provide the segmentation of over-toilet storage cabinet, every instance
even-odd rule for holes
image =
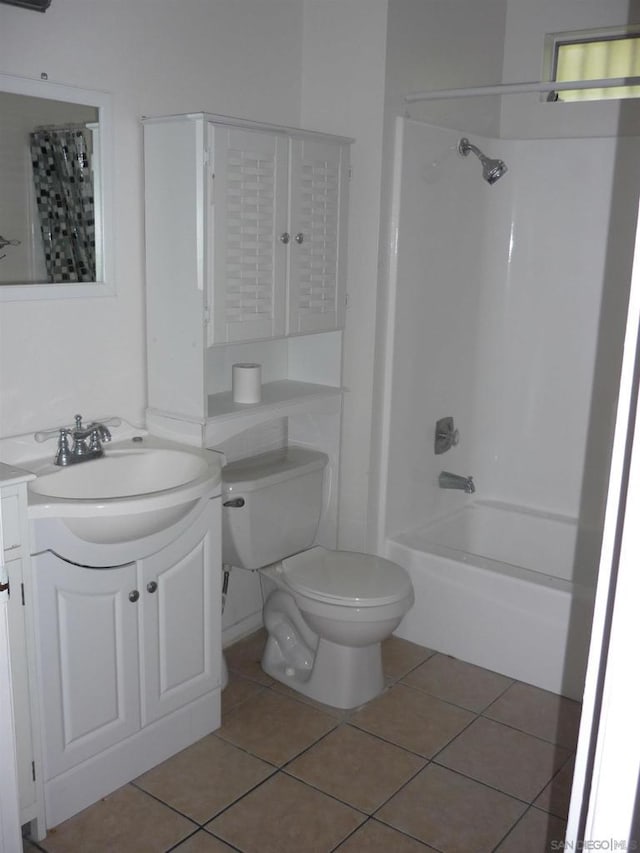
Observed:
[[[196,421],[209,417],[210,376],[206,349],[217,346],[334,332],[343,328],[346,296],[346,236],[350,139],[204,114],[144,119],[148,368],[149,410]],[[306,377],[297,373],[295,379],[304,382]],[[339,375],[332,384],[340,386]]]
[[[53,826],[219,726],[220,651],[220,497],[210,499],[189,528],[161,550],[123,565],[89,568],[67,560],[48,550],[34,556],[40,691],[47,712],[43,720],[43,759],[47,825]]]
[[[39,732],[39,707],[35,669],[33,622],[33,591],[31,583],[26,482],[34,476],[0,464],[0,516],[2,527],[3,562],[9,585],[8,614],[9,636],[15,725],[20,821],[22,825],[32,822],[32,836],[39,840],[45,836]]]

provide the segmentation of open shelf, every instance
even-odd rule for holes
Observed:
[[[152,433],[162,437],[203,447],[212,448],[248,429],[273,419],[301,415],[321,413],[339,413],[342,405],[342,387],[291,380],[278,380],[262,384],[262,401],[255,404],[241,404],[233,402],[231,391],[219,392],[208,396],[208,415],[206,419],[196,419],[154,409],[147,409],[147,426]]]
[[[265,421],[326,408],[340,408],[342,393],[341,387],[329,386],[292,380],[279,380],[263,384],[261,402],[253,404],[242,404],[233,402],[231,390],[210,395],[208,399],[208,418],[205,427],[205,446],[213,447],[236,434]]]

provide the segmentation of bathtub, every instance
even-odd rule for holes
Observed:
[[[574,562],[577,528],[576,519],[531,510],[497,502],[478,500],[426,525],[385,540],[385,556],[403,566],[411,574],[417,602],[396,631],[397,636],[559,694],[580,700],[582,694],[594,597],[594,578],[579,577],[580,569]]]

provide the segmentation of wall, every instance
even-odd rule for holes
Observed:
[[[495,83],[501,79],[503,56],[506,0],[489,0],[480,4],[472,0],[389,0],[386,64],[381,217],[377,323],[374,374],[371,470],[367,523],[367,546],[372,550],[379,548],[384,523],[386,453],[391,445],[403,440],[400,435],[388,436],[384,432],[385,387],[391,379],[385,374],[390,358],[387,349],[388,327],[393,308],[388,289],[390,272],[396,237],[391,220],[391,202],[395,123],[396,117],[409,113],[412,117],[476,133],[496,133],[499,126],[500,106],[498,98],[482,98],[477,101],[464,100],[406,106],[403,100],[405,93]]]
[[[495,84],[501,82],[505,28],[506,0],[446,0],[389,0],[386,78],[386,122],[388,130],[388,119],[408,112],[412,118],[487,135],[496,134],[500,119],[500,98],[494,97],[475,99],[421,102],[406,106],[402,100],[407,93],[452,88]]]
[[[0,72],[38,79],[45,71],[51,81],[113,93],[116,175],[114,188],[117,296],[111,298],[0,304],[0,437],[69,422],[75,411],[93,417],[117,414],[141,424],[145,403],[144,270],[142,156],[140,115],[206,111],[299,126],[300,120],[303,6],[300,0],[138,0],[132,3],[125,0],[55,0],[45,14],[0,4]]]
[[[382,154],[382,133],[387,0],[305,0],[303,56],[302,125],[356,138],[351,157],[353,176],[350,186],[348,271],[348,304],[343,355],[343,379],[345,387],[341,464],[339,548],[364,550],[366,533],[376,312],[376,300]]]

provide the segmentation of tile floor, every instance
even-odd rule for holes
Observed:
[[[432,850],[448,853],[543,853],[564,835],[580,709],[579,704],[393,637],[382,646],[387,689],[380,697],[352,712],[341,712],[306,700],[261,672],[259,661],[265,636],[259,632],[227,649],[230,683],[223,695],[223,724],[219,730],[49,832],[40,845],[25,840],[24,853],[42,850],[51,853],[166,853],[222,853],[227,850],[248,853],[414,853]]]

